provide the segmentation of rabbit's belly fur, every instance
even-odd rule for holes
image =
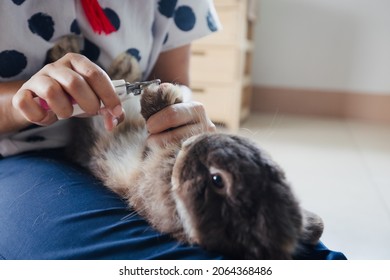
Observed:
[[[127,115],[125,121],[113,133],[107,132],[101,127],[101,119],[95,119],[93,125],[97,140],[92,149],[88,167],[106,186],[126,199],[133,209],[148,220],[151,225],[161,232],[171,234],[182,240],[183,236],[182,228],[171,193],[171,182],[172,170],[179,147],[177,144],[168,145],[163,149],[151,146],[146,147],[148,133],[145,127],[145,121],[139,113],[139,99],[126,101],[125,108]]]

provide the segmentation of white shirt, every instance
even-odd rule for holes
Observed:
[[[80,1],[76,0],[16,0],[10,1],[0,1],[0,82],[25,79],[29,78],[43,67],[46,57],[46,52],[54,46],[57,40],[63,36],[71,34],[78,34],[84,37],[84,48],[82,53],[102,67],[107,69],[111,62],[120,54],[126,51],[136,57],[141,67],[144,80],[148,77],[160,53],[189,43],[194,40],[218,30],[220,26],[212,0],[123,0],[119,1],[105,0],[99,0],[100,5],[117,31],[107,35],[103,33],[99,35],[93,31],[84,14]],[[30,150],[61,147],[66,145],[70,139],[67,121],[63,120],[49,127],[40,127],[34,126],[16,133],[0,135],[0,155],[7,156]]]

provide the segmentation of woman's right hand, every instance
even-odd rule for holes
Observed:
[[[124,115],[121,103],[108,76],[101,68],[84,56],[79,54],[69,53],[60,59],[45,66],[22,85],[12,99],[12,105],[29,122],[44,126],[52,124],[60,118],[65,119],[70,118],[73,112],[72,99],[77,103],[86,114],[86,116],[92,116],[100,113],[103,115],[106,128],[109,131],[124,119]],[[51,109],[49,110],[42,108],[37,98],[43,99]],[[105,108],[101,111],[101,102]]]

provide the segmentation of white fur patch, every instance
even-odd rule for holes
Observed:
[[[176,204],[176,209],[180,218],[182,222],[183,227],[186,234],[192,242],[197,243],[199,243],[197,232],[196,230],[190,214],[189,214],[187,209],[185,205],[181,199],[180,201],[180,199],[174,191],[173,193],[173,197]]]

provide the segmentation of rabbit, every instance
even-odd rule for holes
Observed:
[[[219,132],[196,134],[178,143],[167,143],[162,146],[147,142],[148,133],[145,128],[145,122],[151,115],[169,105],[182,102],[180,88],[174,84],[164,83],[160,85],[151,85],[144,89],[139,100],[133,100],[124,106],[127,113],[126,120],[112,132],[105,131],[98,119],[93,119],[88,129],[84,125],[77,133],[87,135],[88,140],[78,144],[78,151],[71,153],[78,155],[85,154],[79,162],[85,166],[110,189],[126,200],[129,206],[146,219],[152,227],[161,232],[169,234],[181,242],[191,244],[196,244],[208,250],[218,252],[237,259],[290,259],[299,249],[301,244],[317,244],[323,231],[323,223],[320,217],[301,208],[282,170],[263,149],[249,139],[236,135]]]
[[[111,132],[105,130],[99,117],[73,120],[73,132],[79,140],[76,145],[68,147],[72,160],[85,167],[107,187],[125,200],[129,207],[145,218],[153,228],[162,233],[168,234],[182,243],[199,245],[207,250],[217,252],[234,259],[292,259],[294,254],[302,250],[303,244],[317,245],[324,229],[323,221],[319,216],[302,208],[285,176],[281,167],[273,161],[267,152],[251,140],[237,135],[218,132],[191,135],[181,141],[158,145],[148,141],[148,132],[145,125],[146,120],[155,113],[170,105],[183,102],[183,95],[179,86],[171,83],[151,84],[144,89],[141,95],[123,103],[126,119]],[[135,60],[125,54],[116,58],[108,70],[116,78],[125,75],[129,79],[140,79],[139,72]],[[64,55],[60,52],[50,51],[50,60],[55,60]],[[65,45],[69,45],[69,38],[65,38]],[[71,51],[77,51],[78,47],[72,47]]]

